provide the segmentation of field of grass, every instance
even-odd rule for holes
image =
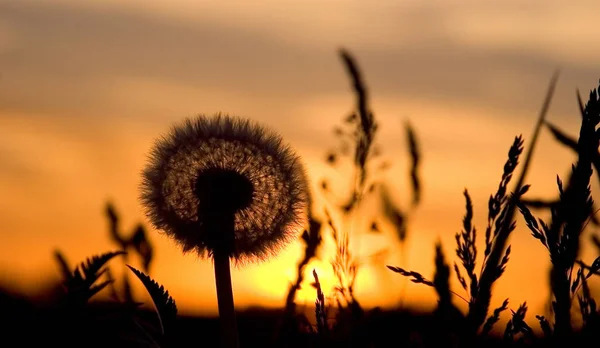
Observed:
[[[380,163],[376,144],[378,125],[370,106],[366,84],[355,60],[347,51],[341,51],[340,55],[356,95],[355,112],[345,118],[335,134],[340,140],[340,148],[325,155],[327,162],[334,167],[339,161],[350,160],[355,170],[350,174],[353,185],[346,202],[334,202],[329,181],[322,181],[319,194],[304,192],[304,180],[287,152],[279,168],[258,173],[273,180],[266,195],[278,204],[262,205],[258,212],[275,207],[280,210],[267,213],[283,215],[289,219],[258,235],[259,244],[238,238],[238,226],[232,217],[246,204],[243,182],[222,173],[205,175],[190,193],[203,202],[213,202],[212,208],[201,207],[190,215],[206,223],[185,225],[162,210],[169,198],[160,197],[163,187],[151,187],[169,175],[161,173],[164,157],[174,152],[167,142],[155,153],[153,167],[147,171],[143,203],[150,206],[153,225],[163,228],[185,248],[192,249],[214,261],[220,317],[190,317],[177,314],[176,300],[148,272],[154,251],[141,224],[127,238],[120,229],[118,212],[111,204],[107,206],[106,214],[111,226],[109,235],[119,250],[93,256],[77,265],[70,265],[59,251],[54,254],[64,282],[50,288],[45,305],[39,305],[9,289],[0,292],[0,312],[3,342],[14,342],[5,346],[150,347],[265,347],[361,347],[580,346],[597,346],[600,342],[600,313],[587,280],[600,275],[600,256],[593,260],[580,260],[579,255],[582,243],[594,244],[600,253],[600,236],[583,237],[583,231],[599,225],[590,186],[600,166],[599,140],[600,102],[597,89],[591,90],[586,100],[578,93],[581,120],[580,133],[573,138],[546,120],[559,73],[552,77],[533,134],[507,139],[507,158],[499,178],[499,185],[489,198],[487,226],[473,227],[473,205],[467,188],[464,192],[465,208],[461,232],[456,235],[455,255],[444,255],[440,244],[435,245],[435,275],[430,279],[401,265],[387,265],[388,270],[415,283],[434,288],[438,298],[436,310],[428,313],[363,308],[355,295],[355,280],[361,265],[353,253],[350,241],[358,226],[340,227],[336,216],[351,218],[361,213],[361,205],[365,197],[379,195],[383,207],[382,216],[394,226],[397,242],[404,243],[408,229],[407,221],[412,211],[420,206],[422,183],[419,176],[421,156],[417,132],[407,123],[408,155],[410,159],[411,207],[403,210],[393,204],[387,186],[377,180],[377,173],[385,170],[385,163]],[[296,282],[291,285],[280,310],[256,309],[236,312],[231,294],[229,260],[266,259],[286,236],[288,226],[303,222],[304,257],[298,261]],[[517,224],[524,225],[549,253],[552,316],[546,317],[529,312],[526,304],[509,303],[508,299],[498,308],[489,307],[494,286],[510,263],[511,244],[510,237]],[[526,173],[533,156],[539,133],[549,131],[558,142],[572,149],[577,157],[569,177],[557,178],[556,199],[548,202],[529,197]],[[327,230],[337,245],[331,264],[337,281],[335,298],[324,297],[317,273],[307,269],[318,253]],[[131,254],[138,254],[145,262],[142,270],[127,266],[127,278],[115,280],[110,270]],[[129,290],[130,281],[141,281],[152,298],[154,311],[141,307]],[[316,288],[315,307],[301,308],[296,302],[296,292],[307,280]],[[174,141],[190,141],[203,125],[197,122],[177,133]],[[262,138],[253,133],[269,151],[283,151],[273,138]],[[324,212],[314,212],[312,201],[323,198],[326,202]],[[534,330],[525,321],[526,316],[536,316],[541,330]],[[111,292],[110,300],[93,300],[100,291]],[[211,234],[210,230],[231,231],[230,239]],[[459,281],[464,296],[450,286],[452,276]],[[464,301],[469,309],[462,313],[452,301]],[[202,164],[220,160],[219,153],[209,149],[212,157]],[[190,225],[203,230],[201,238],[190,233]],[[536,218],[544,210],[551,212],[549,221]],[[511,314],[508,322],[500,320],[502,312]],[[228,191],[210,191],[214,186],[225,186]],[[368,228],[378,230],[378,220],[373,220]],[[483,255],[483,262],[476,265],[477,255]],[[124,286],[118,292],[113,285],[117,282]],[[285,178],[288,185],[276,185]],[[251,131],[237,124],[244,131]]]

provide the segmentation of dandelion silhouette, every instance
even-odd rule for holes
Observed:
[[[298,157],[291,148],[283,144],[282,138],[275,133],[249,120],[218,114],[212,117],[201,115],[173,127],[168,135],[160,138],[152,150],[148,164],[143,173],[141,200],[153,225],[177,241],[182,247],[184,252],[195,251],[199,256],[213,258],[219,313],[222,325],[222,338],[225,346],[238,346],[237,333],[230,273],[230,259],[237,265],[265,260],[274,255],[286,244],[296,237],[296,232],[306,224],[308,199],[306,175]]]

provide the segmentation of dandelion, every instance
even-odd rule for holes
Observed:
[[[273,132],[248,120],[218,114],[212,117],[201,115],[173,127],[168,135],[160,138],[155,144],[143,176],[141,199],[151,223],[178,242],[185,252],[195,251],[199,256],[213,258],[219,310],[227,346],[237,346],[237,340],[230,272],[230,259],[237,264],[261,261],[276,254],[286,244],[295,238],[297,233],[306,223],[308,197],[306,176],[298,156],[287,146],[283,144],[282,138]]]

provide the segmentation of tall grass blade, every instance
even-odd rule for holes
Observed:
[[[506,215],[503,220],[503,224],[499,230],[490,252],[489,257],[484,265],[480,279],[475,311],[469,313],[474,327],[479,327],[484,321],[488,313],[491,296],[491,289],[493,284],[497,278],[498,270],[504,258],[506,248],[512,225],[514,220],[516,204],[514,197],[511,196],[507,204]],[[559,75],[558,69],[553,75],[550,81],[538,118],[533,134],[531,142],[526,154],[521,174],[518,179],[513,192],[519,192],[524,184],[526,175],[529,168],[540,131],[545,120],[551,103]]]
[[[171,297],[166,289],[149,276],[133,267],[129,265],[127,266],[140,280],[150,295],[156,308],[162,334],[165,334],[165,329],[169,327],[175,321],[177,314],[177,307],[174,299]]]

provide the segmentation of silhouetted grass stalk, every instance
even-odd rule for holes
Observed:
[[[571,177],[564,191],[559,181],[560,199],[556,212],[552,217],[552,223],[549,230],[551,238],[548,242],[557,247],[551,249],[552,267],[550,278],[551,286],[555,299],[555,324],[554,333],[558,340],[563,340],[571,335],[572,330],[570,309],[572,304],[571,289],[573,268],[579,251],[580,237],[587,220],[591,213],[593,204],[590,191],[590,181],[594,156],[598,150],[598,138],[596,131],[600,116],[600,104],[598,100],[597,92],[594,88],[590,93],[589,102],[582,109],[582,120],[577,149],[578,157],[577,163],[573,167]]]
[[[471,324],[471,328],[474,334],[484,322],[488,313],[491,297],[492,286],[497,279],[497,270],[502,260],[506,250],[509,237],[512,230],[510,227],[514,220],[516,204],[514,196],[510,196],[507,203],[506,213],[503,222],[495,237],[489,255],[486,251],[486,256],[480,277],[476,296],[468,314],[468,319]],[[531,142],[525,158],[522,171],[515,187],[514,192],[518,192],[523,188],[524,182],[533,154],[537,140],[551,103],[559,74],[557,70],[552,77],[534,130]]]
[[[519,208],[533,236],[537,239],[548,249],[552,265],[550,276],[550,284],[554,299],[552,303],[555,314],[555,320],[553,336],[559,344],[565,344],[572,334],[571,308],[573,299],[580,285],[584,285],[584,296],[579,298],[582,309],[584,325],[587,317],[588,303],[593,303],[585,292],[587,278],[600,268],[600,257],[589,268],[588,274],[584,277],[581,265],[573,279],[573,271],[580,248],[580,237],[589,220],[593,210],[590,183],[593,162],[598,152],[599,141],[596,128],[600,122],[600,103],[596,89],[590,92],[589,102],[584,107],[578,94],[582,120],[579,137],[576,148],[578,156],[577,162],[573,167],[567,184],[564,188],[562,181],[557,177],[557,182],[559,193],[559,201],[551,208],[551,224],[544,223],[540,218],[539,223],[524,204],[519,204]],[[549,326],[545,318],[538,318],[543,326]],[[591,305],[592,311],[595,312],[595,305]]]
[[[296,294],[304,280],[304,272],[306,267],[312,259],[316,257],[318,247],[320,246],[322,239],[320,231],[321,227],[321,223],[310,213],[309,216],[309,228],[305,230],[302,235],[302,239],[305,243],[304,254],[302,258],[297,265],[297,274],[296,281],[292,284],[291,284],[286,297],[285,314],[286,318],[283,320],[289,320],[295,313],[296,306],[295,301]],[[309,206],[309,213],[310,211],[310,204]]]
[[[336,258],[334,262],[334,269],[340,282],[340,288],[344,296],[351,304],[355,302],[353,288],[358,268],[358,264],[350,252],[350,239],[356,224],[356,215],[364,194],[368,173],[366,164],[369,156],[377,127],[372,113],[368,108],[367,91],[358,67],[353,58],[347,51],[341,49],[340,54],[348,73],[351,78],[356,97],[356,106],[357,114],[355,118],[356,126],[356,146],[354,154],[354,166],[351,197],[350,202],[343,208],[351,217],[349,230],[344,229],[341,234],[337,234],[336,242],[337,246]]]

